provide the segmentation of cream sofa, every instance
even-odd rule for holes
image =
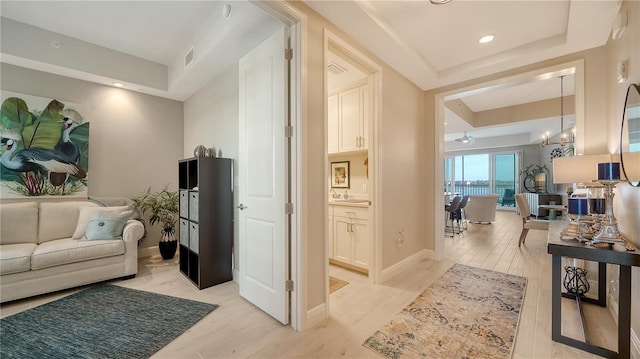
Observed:
[[[134,276],[137,272],[137,246],[144,233],[144,226],[138,221],[125,219],[119,223],[124,226],[121,238],[92,240],[72,238],[77,234],[84,235],[87,231],[87,218],[96,212],[114,211],[127,207],[103,207],[92,201],[60,201],[58,202],[35,202],[4,204],[0,205],[0,302],[4,302],[121,277]],[[84,223],[84,233],[78,223]],[[124,211],[120,215],[126,216]]]
[[[469,222],[480,223],[490,223],[495,221],[497,202],[500,196],[496,194],[489,194],[485,195],[470,195],[468,202],[464,210],[465,217]]]

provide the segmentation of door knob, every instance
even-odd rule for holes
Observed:
[[[241,204],[236,207],[240,209],[241,210],[243,210],[249,207],[244,205],[245,204]]]

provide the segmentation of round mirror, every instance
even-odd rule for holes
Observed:
[[[622,170],[624,175],[632,186],[640,187],[640,86],[637,84],[631,84],[627,90],[622,120],[620,144],[620,154]]]

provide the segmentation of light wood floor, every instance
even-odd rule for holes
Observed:
[[[349,282],[346,286],[330,295],[331,317],[316,328],[300,333],[278,323],[239,296],[237,283],[230,282],[200,291],[178,272],[177,261],[163,261],[155,257],[140,259],[140,271],[136,278],[125,281],[113,281],[117,285],[218,304],[219,308],[199,322],[184,334],[155,354],[153,358],[295,358],[380,358],[377,354],[361,346],[364,341],[425,289],[455,262],[528,277],[528,285],[513,354],[513,358],[599,358],[590,354],[551,341],[551,257],[546,252],[546,231],[530,231],[525,247],[518,248],[517,243],[520,232],[520,217],[511,212],[498,212],[496,221],[490,225],[470,224],[468,230],[452,238],[446,237],[446,258],[441,261],[424,260],[383,285],[371,285],[364,275],[333,266],[329,269],[331,275]],[[607,310],[587,305],[584,311],[590,322],[599,324],[588,329],[592,339],[609,348],[616,349],[616,328]],[[2,317],[48,302],[77,291],[72,290],[1,305],[0,313]],[[569,300],[563,300],[564,333],[580,338],[575,304]]]

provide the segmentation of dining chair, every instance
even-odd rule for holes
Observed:
[[[523,224],[522,231],[520,236],[518,245],[519,247],[524,243],[529,230],[531,229],[542,230],[548,230],[549,226],[549,222],[541,220],[535,220],[530,218],[530,209],[528,201],[525,194],[521,193],[516,195],[515,194],[516,203],[519,211],[522,218]]]

